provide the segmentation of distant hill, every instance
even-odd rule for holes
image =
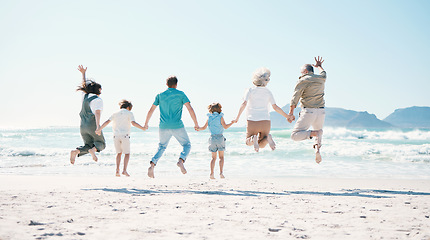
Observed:
[[[405,128],[430,128],[430,107],[419,107],[415,106],[413,107],[398,109],[397,108],[394,112],[384,119],[384,121],[390,123],[395,126]]]
[[[338,127],[355,128],[391,128],[395,126],[385,121],[379,120],[374,114],[370,114],[367,112],[360,112],[338,108],[326,108],[326,115],[325,122],[324,126]],[[272,123],[272,127],[277,128],[291,128],[295,125],[287,122],[284,117],[279,114],[275,112],[270,113]],[[289,113],[289,105],[282,107],[285,112]],[[302,109],[298,108],[295,111],[296,120],[298,117],[298,112]]]

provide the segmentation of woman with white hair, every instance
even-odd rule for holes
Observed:
[[[289,117],[280,107],[276,105],[274,98],[270,90],[266,86],[270,80],[270,70],[266,68],[258,68],[253,74],[253,83],[255,86],[248,89],[247,90],[244,97],[244,101],[241,106],[238,114],[234,122],[237,122],[243,111],[247,108],[247,127],[246,144],[249,146],[253,145],[256,152],[258,152],[260,148],[264,148],[268,143],[272,150],[275,150],[275,144],[270,134],[271,124],[269,110],[269,105],[271,105],[273,109],[287,119],[289,119]]]

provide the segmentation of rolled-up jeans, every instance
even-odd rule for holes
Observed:
[[[311,130],[307,130],[312,126],[313,130],[319,130],[323,128],[323,126],[325,118],[325,109],[323,108],[303,108],[299,114],[299,118],[296,123],[292,131],[291,138],[295,141],[301,141],[306,139],[310,139]]]
[[[152,159],[153,160],[150,161],[156,165],[159,159],[160,159],[164,152],[172,136],[176,138],[176,140],[180,143],[183,148],[183,150],[180,154],[180,158],[184,160],[185,161],[190,152],[191,146],[191,144],[187,133],[185,129],[186,128],[170,129],[161,129],[160,127],[159,132],[159,147],[157,152]]]

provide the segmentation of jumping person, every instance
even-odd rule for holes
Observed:
[[[246,144],[249,146],[253,145],[256,152],[258,152],[260,148],[264,148],[268,143],[272,150],[275,150],[276,146],[270,133],[271,125],[269,110],[270,105],[277,112],[289,120],[289,116],[277,105],[271,92],[266,86],[270,80],[270,70],[266,68],[258,68],[253,74],[253,81],[254,87],[247,89],[243,103],[242,103],[237,116],[233,122],[237,122],[243,111],[247,108],[247,123]]]
[[[120,178],[120,169],[121,155],[124,154],[123,170],[122,174],[128,177],[130,176],[127,171],[127,167],[129,162],[130,154],[130,143],[131,125],[132,125],[142,130],[147,130],[136,122],[133,114],[131,110],[133,106],[131,102],[126,100],[122,100],[119,104],[121,110],[115,113],[96,130],[96,134],[101,134],[103,128],[105,128],[112,120],[113,124],[113,134],[115,149],[117,154],[116,159],[116,176]]]
[[[210,179],[215,179],[214,174],[215,162],[217,158],[217,152],[218,154],[219,160],[220,174],[220,178],[225,178],[223,174],[224,160],[225,143],[226,139],[223,135],[224,129],[228,129],[234,122],[227,124],[225,122],[222,111],[222,107],[220,103],[214,103],[208,106],[209,114],[207,114],[208,118],[204,126],[197,129],[198,131],[205,130],[208,126],[211,134],[209,141],[209,150],[212,154],[212,159],[210,164],[210,168],[211,172],[210,175]]]
[[[325,118],[325,106],[324,93],[326,78],[326,72],[322,67],[323,59],[318,56],[318,58],[314,57],[316,62],[314,65],[308,64],[303,65],[301,69],[301,74],[295,88],[291,102],[289,114],[290,118],[289,122],[295,121],[294,110],[297,106],[299,100],[300,100],[302,108],[297,121],[292,131],[291,138],[295,141],[300,141],[315,138],[315,144],[313,145],[316,155],[315,159],[318,164],[323,160],[320,153],[320,149],[322,145],[323,126]],[[314,70],[313,67],[320,69],[320,75],[314,74]],[[312,126],[313,130],[309,130],[310,126]]]
[[[150,166],[148,170],[148,175],[150,178],[154,178],[154,168],[164,152],[172,136],[176,138],[178,142],[182,145],[183,149],[179,157],[177,164],[183,174],[187,173],[184,164],[191,148],[191,144],[183,123],[181,119],[183,106],[185,105],[195,125],[195,131],[199,128],[196,116],[188,98],[185,93],[177,89],[178,79],[174,76],[170,76],[166,81],[168,89],[157,95],[153,104],[148,112],[144,127],[146,129],[148,129],[148,124],[151,117],[157,106],[160,106],[159,140],[159,145],[158,150],[150,162]]]
[[[102,89],[101,85],[91,80],[86,80],[85,74],[87,69],[80,65],[79,64],[78,69],[82,74],[82,81],[81,85],[77,89],[77,91],[82,91],[83,93],[82,106],[80,114],[81,121],[80,126],[80,132],[85,145],[78,147],[74,150],[72,150],[70,156],[70,160],[71,164],[75,163],[76,156],[81,156],[90,153],[94,161],[99,161],[95,153],[102,151],[105,147],[105,140],[103,134],[98,135],[95,133],[96,129],[100,126],[100,121],[101,113],[103,109],[103,100],[99,97]]]

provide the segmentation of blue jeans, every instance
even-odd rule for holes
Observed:
[[[157,152],[152,159],[153,160],[150,161],[156,165],[159,159],[160,159],[164,152],[172,136],[174,136],[178,142],[182,145],[183,149],[179,157],[185,161],[190,152],[191,146],[191,144],[187,133],[185,129],[186,128],[180,128],[178,129],[159,129],[159,137],[160,141],[158,150]]]

